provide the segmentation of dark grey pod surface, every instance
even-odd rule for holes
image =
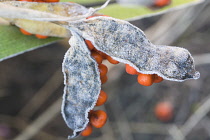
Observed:
[[[121,20],[109,17],[98,16],[85,20],[78,21],[69,23],[71,29],[78,33],[84,38],[91,41],[95,48],[107,54],[120,62],[128,64],[132,66],[139,72],[146,74],[157,74],[165,79],[173,81],[183,81],[189,79],[198,79],[200,75],[195,69],[194,62],[192,57],[188,50],[179,47],[165,46],[160,46],[152,44],[146,37],[144,33],[138,28],[126,21]]]
[[[72,32],[73,35],[69,42],[71,46],[69,50],[66,53],[63,61],[62,68],[64,76],[64,82],[65,86],[64,91],[62,109],[62,114],[65,121],[69,128],[73,129],[73,135],[69,136],[69,138],[73,138],[79,135],[81,131],[85,129],[89,121],[88,116],[88,112],[93,109],[95,105],[99,95],[101,88],[100,74],[98,69],[98,65],[95,60],[91,57],[90,52],[84,41],[85,40],[76,33]]]
[[[199,78],[199,72],[195,71],[194,61],[190,53],[185,48],[166,46],[154,45],[148,40],[143,32],[138,28],[125,21],[120,20],[108,17],[104,17],[100,16],[89,19],[82,20],[74,22],[69,22],[68,26],[64,25],[67,29],[71,30],[73,36],[70,40],[71,47],[66,54],[63,62],[64,84],[65,84],[62,109],[63,117],[69,128],[73,129],[73,135],[68,138],[75,138],[87,125],[88,121],[88,112],[94,107],[99,95],[101,87],[100,75],[96,61],[91,57],[90,52],[84,41],[86,39],[91,41],[95,48],[107,54],[120,62],[128,64],[135,68],[139,72],[147,74],[157,74],[165,79],[175,81],[183,81],[189,79],[195,79]]]

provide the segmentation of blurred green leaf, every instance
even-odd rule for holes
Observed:
[[[123,6],[119,4],[111,4],[107,7],[101,10],[100,9],[100,13],[102,13],[106,15],[108,15],[115,18],[122,19],[126,19],[135,17],[140,16],[146,15],[153,14],[170,9],[171,8],[175,7],[192,2],[196,1],[198,0],[172,0],[172,3],[169,5],[165,7],[158,9],[153,9],[146,7],[142,6],[128,7]]]

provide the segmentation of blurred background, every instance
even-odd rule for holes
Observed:
[[[155,44],[160,44],[183,47],[189,50],[195,59],[196,68],[201,74],[200,79],[181,82],[173,82],[164,80],[163,82],[147,87],[138,84],[137,77],[126,73],[124,64],[112,65],[105,61],[109,69],[108,76],[108,82],[101,87],[108,95],[108,101],[103,105],[94,109],[101,109],[107,112],[108,116],[108,120],[105,126],[100,129],[94,129],[92,135],[88,137],[78,137],[77,140],[210,140],[210,85],[210,7],[209,0],[207,1],[199,6],[195,6],[188,8],[180,9],[163,14],[141,19],[131,19],[130,22],[142,29],[150,40]],[[68,38],[58,42],[15,57],[4,61],[0,63],[0,140],[66,140],[71,131],[66,125],[60,113],[60,109],[63,90],[63,75],[61,71],[62,58],[69,47]],[[170,105],[169,117],[161,117],[155,110],[158,104],[166,102]],[[167,107],[162,110],[167,112]]]

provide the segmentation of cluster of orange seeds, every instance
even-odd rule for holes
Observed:
[[[59,0],[17,0],[20,1],[35,2],[49,2],[47,3],[54,2],[59,2]],[[21,28],[20,29],[21,33],[25,35],[33,35],[33,34]],[[34,35],[39,39],[44,39],[48,38],[48,36],[37,34]]]
[[[108,78],[107,77],[108,67],[107,69],[106,65],[102,64],[102,61],[106,59],[107,60],[112,64],[117,64],[120,62],[113,59],[113,58],[102,52],[96,49],[93,44],[89,40],[85,40],[85,42],[91,52],[91,56],[95,59],[98,65],[99,70],[100,74],[101,83],[103,84],[107,82]],[[95,111],[91,110],[89,113],[89,119],[90,121],[86,128],[82,131],[81,135],[84,136],[88,136],[92,133],[93,127],[93,126],[96,128],[100,128],[104,126],[106,122],[107,118],[107,113],[101,110],[97,110]],[[154,83],[158,83],[164,80],[163,79],[163,78],[155,74],[144,74],[137,72],[134,68],[127,64],[126,65],[126,72],[129,74],[134,75],[138,75],[137,82],[138,80],[139,84],[146,86],[150,86]],[[101,90],[97,101],[96,106],[100,106],[104,104],[106,101],[108,97],[106,93],[105,92]],[[95,16],[90,16],[92,17],[88,17],[87,19],[94,17]],[[99,15],[102,16],[107,16],[105,15]]]
[[[49,37],[47,36],[42,35],[38,34],[35,34],[35,36],[39,39],[45,39]],[[21,28],[20,29],[21,33],[25,35],[34,35],[25,30]]]
[[[106,59],[107,60],[112,64],[117,64],[120,62],[113,59],[113,58],[102,52],[96,49],[93,44],[89,40],[85,40],[85,42],[91,52],[91,56],[95,59],[98,65],[99,70],[100,74],[101,84],[102,84],[106,83],[108,79],[107,75],[108,69],[106,65],[102,64],[102,61]],[[106,122],[107,118],[107,113],[101,110],[91,110],[89,113],[89,122],[87,126],[81,133],[82,136],[88,136],[92,133],[93,129],[93,127],[98,128],[100,128],[104,126]],[[138,75],[138,76],[137,80],[139,84],[146,86],[150,86],[154,83],[158,83],[164,80],[163,79],[163,78],[155,74],[144,74],[137,72],[134,68],[127,64],[125,65],[127,67],[125,68],[127,73],[133,75]],[[103,90],[101,90],[97,101],[95,106],[100,106],[104,104],[107,100],[108,96]],[[46,0],[42,1],[38,0],[31,0],[34,2],[56,2],[58,1],[50,0]],[[26,35],[33,35],[23,29],[20,29],[21,32]],[[38,38],[43,39],[47,38],[47,36],[37,35],[38,34],[34,35]],[[30,0],[19,0],[22,1],[32,1]],[[95,15],[98,16],[107,16],[105,15]],[[88,19],[93,17],[95,16],[91,16],[86,19]]]
[[[102,61],[106,59],[110,59],[110,63],[111,62],[118,63],[120,62],[113,60],[115,59],[111,59],[105,54],[97,50],[89,40],[85,40],[86,44],[91,52],[91,56],[95,59],[98,65],[99,70],[100,74],[101,84],[102,84],[106,83],[108,79],[107,76],[108,69],[106,65],[102,64]],[[104,126],[106,122],[107,118],[107,113],[101,110],[91,110],[89,113],[89,122],[86,128],[82,131],[81,135],[84,136],[88,136],[92,133],[93,127],[98,128],[100,128]],[[108,96],[103,90],[101,90],[97,101],[95,106],[100,106],[104,104],[107,100]]]
[[[87,126],[82,132],[81,135],[84,136],[88,136],[92,133],[93,127],[98,128],[100,128],[104,126],[107,120],[107,116],[106,112],[105,112],[101,110],[92,111],[94,110],[90,111],[89,115],[89,119],[90,121]]]
[[[91,52],[91,56],[96,60],[99,69],[101,82],[102,84],[106,83],[107,79],[108,79],[107,76],[108,69],[106,65],[102,64],[102,61],[106,59],[111,63],[114,64],[118,64],[119,62],[115,60],[111,57],[104,53],[96,49],[93,44],[89,40],[85,40],[85,42]],[[99,110],[93,111],[95,110],[91,110],[89,113],[89,119],[90,121],[86,128],[82,131],[81,135],[84,136],[88,136],[92,133],[93,127],[98,128],[100,128],[104,126],[106,122],[107,118],[107,115],[105,111]],[[155,74],[144,74],[137,72],[134,68],[127,64],[126,63],[126,68],[125,68],[127,73],[133,75],[138,75],[137,82],[138,80],[139,84],[146,86],[150,86],[154,83],[158,83],[164,80],[163,79],[163,78]],[[96,102],[96,106],[100,106],[104,104],[107,100],[108,97],[106,93],[102,89]]]
[[[138,75],[137,79],[138,83],[144,86],[150,86],[154,83],[159,83],[163,81],[163,78],[159,76],[156,74],[143,74],[136,71],[136,69],[135,69],[129,65],[127,63],[126,66],[126,72],[129,74],[134,75]]]
[[[111,63],[114,64],[118,64],[119,62],[115,60],[111,57],[104,53],[96,49],[93,44],[89,40],[85,40],[85,42],[91,52],[91,56],[95,59],[98,65],[99,70],[100,74],[101,84],[102,84],[106,83],[108,79],[107,75],[108,69],[106,65],[102,64],[102,61],[106,59]],[[82,131],[81,135],[84,136],[88,136],[92,133],[93,127],[98,128],[100,128],[104,126],[106,122],[107,118],[107,113],[101,110],[91,110],[89,113],[89,121],[90,121],[86,128]],[[95,106],[100,106],[104,104],[107,100],[108,96],[102,89],[99,95],[98,99]],[[92,17],[88,17],[87,19],[94,17],[95,16],[90,16]],[[103,16],[105,16],[104,14]]]

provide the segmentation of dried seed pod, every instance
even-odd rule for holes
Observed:
[[[100,52],[104,53],[116,60],[130,65],[139,72],[145,74],[156,74],[166,79],[174,81],[183,81],[187,79],[195,79],[199,78],[199,72],[195,71],[193,60],[189,52],[185,49],[177,47],[163,46],[157,46],[152,44],[146,37],[142,31],[138,28],[125,21],[116,19],[109,17],[94,17],[86,19],[88,17],[98,10],[103,8],[108,4],[109,0],[105,4],[99,8],[86,10],[81,16],[77,17],[77,15],[69,18],[62,14],[60,15],[37,11],[40,8],[33,10],[27,9],[26,7],[20,8],[18,7],[29,4],[22,2],[15,4],[15,2],[11,2],[13,6],[8,7],[5,1],[0,3],[0,16],[6,18],[10,18],[15,21],[19,18],[25,21],[30,20],[45,21],[51,22],[51,21],[66,28],[67,34],[71,31],[73,36],[70,40],[71,47],[65,55],[63,63],[64,82],[65,86],[64,91],[62,109],[62,114],[66,123],[73,131],[73,135],[68,138],[74,138],[85,129],[89,121],[88,116],[88,112],[92,110],[98,98],[101,88],[101,83],[105,83],[108,77],[104,76],[100,81],[100,75],[97,62],[91,57],[90,51],[83,40],[90,40],[95,47]],[[32,33],[46,35],[41,33],[37,33],[33,31]],[[30,3],[30,5],[36,5],[36,3]],[[40,4],[46,5],[44,2]],[[63,36],[67,36],[64,32]],[[49,26],[46,26],[48,31]],[[56,6],[59,3],[55,3]],[[73,22],[72,20],[78,20]]]
[[[95,17],[88,19],[74,22],[70,22],[68,28],[75,31],[79,34],[84,38],[91,41],[95,48],[100,51],[110,56],[114,59],[120,62],[128,64],[137,70],[138,72],[146,74],[156,74],[168,80],[175,81],[183,81],[189,79],[198,79],[200,75],[199,72],[195,71],[194,61],[190,53],[186,49],[178,47],[166,46],[155,45],[150,42],[146,37],[144,33],[138,28],[129,23],[129,22],[109,17]]]
[[[41,18],[44,14],[43,13],[52,15],[57,16],[58,19],[62,17],[76,17],[80,15],[85,15],[88,11],[88,9],[81,5],[74,3],[65,2],[53,3],[48,3],[32,2],[34,3],[29,2],[11,1],[6,1],[1,3],[4,4],[8,6],[16,6],[14,7],[25,9],[26,13],[28,13],[28,15],[32,14],[30,18],[37,16]],[[43,21],[36,21],[25,19],[17,18],[15,14],[11,14],[16,18],[6,18],[9,22],[29,32],[34,34],[38,34],[47,36],[66,37],[70,37],[71,35],[69,31],[69,30],[51,22]],[[22,16],[23,18],[27,15],[23,13]],[[31,12],[27,12],[27,10],[34,10]],[[33,17],[33,12],[43,12],[41,13],[34,13]]]
[[[62,114],[65,121],[69,128],[73,129],[73,135],[68,138],[73,138],[79,135],[79,133],[85,129],[89,121],[88,116],[88,112],[93,109],[100,93],[101,87],[100,75],[97,62],[91,56],[91,54],[83,39],[76,33],[72,32],[73,36],[70,41],[71,48],[66,52],[62,66],[63,66],[64,80],[65,87],[64,90],[62,109]]]

